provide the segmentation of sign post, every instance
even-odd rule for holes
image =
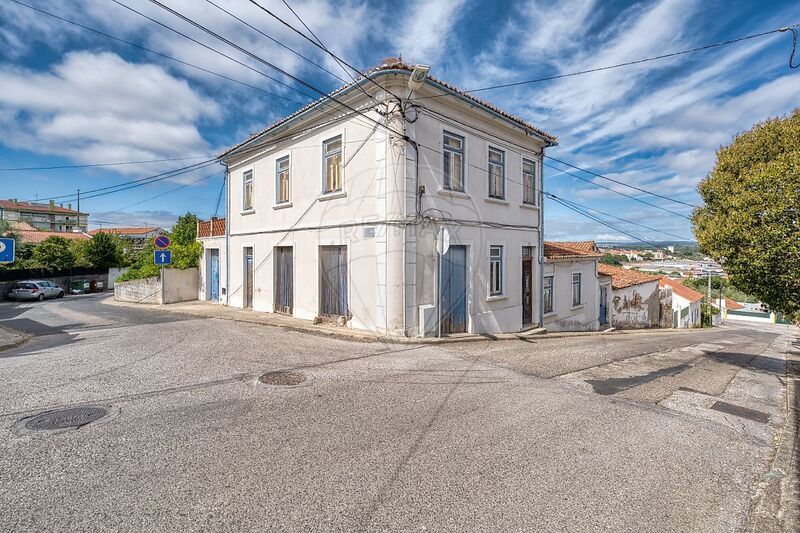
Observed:
[[[436,238],[437,264],[437,338],[441,338],[441,318],[442,314],[441,309],[442,275],[441,270],[443,257],[449,249],[450,241],[450,234],[446,227],[441,227]]]
[[[0,264],[7,264],[15,262],[15,240],[12,238],[0,238]]]

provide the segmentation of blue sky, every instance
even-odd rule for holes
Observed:
[[[210,156],[295,109],[298,104],[183,66],[7,2],[0,3],[0,168]],[[670,0],[631,2],[577,0],[500,2],[469,0],[378,2],[294,0],[290,3],[328,47],[361,68],[377,65],[384,57],[401,54],[405,61],[430,63],[434,76],[469,89],[587,69],[704,45],[800,22],[800,5],[795,1],[738,1]],[[548,154],[607,176],[690,203],[699,203],[695,185],[711,168],[717,148],[758,121],[787,113],[800,104],[800,70],[789,70],[790,34],[780,33],[703,52],[602,72],[478,94],[490,101],[558,136],[561,145]],[[48,11],[293,100],[307,102],[304,97],[128,11],[109,0],[23,0]],[[179,213],[190,210],[205,218],[214,213],[223,178],[212,167],[120,193],[84,199],[81,206],[95,222],[170,225]],[[0,172],[0,198],[36,199],[103,187],[190,164],[200,159],[87,169]],[[321,89],[332,90],[341,82],[249,29],[203,0],[164,0],[167,4]],[[689,221],[545,168],[545,189],[555,195],[675,234],[692,237]],[[222,6],[335,73],[342,73],[330,59],[245,0],[214,0]],[[546,205],[546,236],[551,239],[616,239],[624,236],[548,201]],[[218,49],[225,46],[144,0],[121,1]],[[576,172],[584,177],[687,215],[690,209]],[[263,0],[263,4],[290,22],[298,24],[281,1]],[[229,48],[225,52],[254,67],[264,68]],[[671,238],[652,231],[634,229],[649,239]]]

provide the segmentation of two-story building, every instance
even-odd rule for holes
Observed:
[[[88,214],[73,210],[71,205],[56,204],[51,200],[48,205],[11,199],[9,200],[0,200],[0,220],[5,220],[12,224],[19,223],[24,223],[31,226],[37,230],[55,232],[77,232],[86,231],[88,224]]]
[[[542,240],[541,163],[545,147],[556,145],[556,138],[540,129],[442,81],[429,77],[425,69],[387,60],[378,69],[286,117],[225,152],[220,158],[228,168],[224,279],[224,302],[231,306],[287,314],[310,320],[333,320],[352,327],[398,336],[443,334],[511,332],[541,324]]]

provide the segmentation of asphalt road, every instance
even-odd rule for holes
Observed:
[[[0,304],[0,324],[36,335],[23,345],[0,354],[0,531],[710,531],[737,531],[744,525],[757,482],[768,472],[774,432],[781,426],[782,328],[742,324],[709,331],[657,332],[614,336],[469,343],[429,346],[356,343],[250,324],[105,306],[97,295],[28,304]],[[47,410],[85,404],[105,406],[110,416],[78,429],[57,433],[35,433],[23,429],[25,419]],[[308,380],[291,388],[260,384],[257,378],[266,371],[291,369]]]

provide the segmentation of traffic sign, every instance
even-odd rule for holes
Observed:
[[[11,238],[0,238],[0,264],[14,263],[15,259],[15,240]]]
[[[154,246],[158,249],[163,250],[169,247],[171,243],[171,241],[169,237],[165,235],[159,235],[154,238]]]
[[[171,262],[171,251],[167,250],[160,250],[158,251],[154,251],[154,261],[155,265],[169,265]]]
[[[437,236],[436,243],[436,248],[437,252],[441,255],[445,255],[449,249],[450,243],[450,234],[447,228],[441,227]]]

